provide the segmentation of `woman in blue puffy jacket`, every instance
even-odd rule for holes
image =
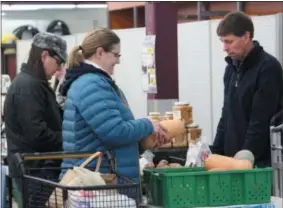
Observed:
[[[146,118],[140,119],[134,119],[133,115],[122,92],[117,86],[110,76],[113,74],[115,64],[119,63],[120,53],[120,39],[113,31],[101,28],[88,33],[80,46],[75,47],[69,56],[68,67],[65,78],[65,80],[61,86],[61,94],[66,97],[64,108],[63,131],[63,150],[68,152],[72,151],[76,152],[85,151],[92,152],[109,150],[116,161],[116,168],[119,173],[128,177],[139,183],[139,142],[153,133],[155,133],[160,143],[166,142],[168,138],[158,123],[153,122]],[[80,165],[85,159],[63,159],[62,168],[69,168]],[[107,166],[108,162],[104,159],[101,167]],[[94,165],[95,161],[89,165],[90,166]],[[61,176],[65,173],[64,171]]]

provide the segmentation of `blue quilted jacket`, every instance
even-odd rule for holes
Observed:
[[[115,159],[116,163],[116,169],[119,173],[129,177],[139,183],[139,155],[138,142],[142,139],[148,136],[154,131],[151,122],[147,119],[134,119],[133,115],[126,102],[123,95],[110,76],[103,71],[91,65],[81,62],[80,67],[67,70],[66,79],[61,88],[61,93],[67,97],[65,102],[63,124],[63,150],[70,152],[78,152],[82,151],[93,152],[109,150]],[[78,166],[86,159],[64,159],[62,163],[63,168],[69,168],[74,166]],[[107,172],[109,169],[109,164],[107,158],[103,158],[100,172]],[[97,161],[93,161],[88,167],[94,167]],[[66,172],[62,171],[60,178]]]

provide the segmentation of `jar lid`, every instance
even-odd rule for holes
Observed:
[[[149,115],[152,116],[159,116],[160,114],[160,112],[150,112]]]
[[[186,101],[178,101],[180,102],[176,102],[173,104],[179,106],[182,105],[190,105],[190,103]]]
[[[165,115],[173,115],[173,112],[171,112],[167,111],[166,113],[165,111]]]
[[[190,124],[189,125],[188,123],[187,128],[198,128],[200,126],[198,124],[194,123]]]

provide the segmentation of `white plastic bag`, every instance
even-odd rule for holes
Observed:
[[[119,194],[116,192],[111,192],[105,190],[97,191],[86,191],[80,190],[82,191],[69,191],[68,196],[67,207],[70,208],[100,208],[119,207],[136,208],[137,206],[135,200],[130,198],[125,195]]]
[[[199,142],[200,148],[198,155],[198,159],[197,163],[198,167],[203,167],[204,165],[204,161],[208,158],[211,153],[212,155],[211,149],[210,151],[209,145],[204,142],[199,141],[201,142]]]
[[[189,148],[187,152],[186,161],[185,166],[190,167],[203,167],[205,159],[211,154],[211,152],[209,146],[205,143],[200,140],[195,143],[191,143],[189,144]]]
[[[153,159],[155,155],[151,152],[151,151],[147,150],[141,155],[140,161],[139,159],[140,167],[140,175],[143,175],[143,170],[147,164],[152,163],[153,163]]]

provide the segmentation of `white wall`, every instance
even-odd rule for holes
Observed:
[[[179,58],[178,56],[179,68],[179,101],[189,101],[191,106],[193,107],[193,118],[194,122],[200,125],[203,129],[203,135],[211,135],[212,128],[211,123],[211,94],[210,90],[211,90],[210,53],[210,33],[209,29],[210,21],[202,21],[200,22],[196,22],[180,24],[178,26],[178,50]]]
[[[13,30],[18,27],[23,25],[30,24],[36,27],[41,31],[45,31],[50,22],[56,19],[62,20],[68,25],[71,32],[73,34],[86,32],[97,26],[103,27],[107,27],[108,21],[107,8],[102,8],[98,9],[56,9],[52,10],[50,9],[46,10],[24,11],[11,11],[3,12],[7,15],[2,16],[2,34],[8,33],[12,33]]]
[[[224,89],[223,86],[223,77],[226,64],[224,60],[224,58],[226,55],[224,51],[220,40],[216,33],[216,30],[220,20],[213,20],[209,23],[211,23],[210,28],[210,34],[211,34],[210,38],[211,58],[211,64],[210,62],[212,74],[211,72],[212,93],[211,95],[212,99],[211,118],[212,132],[210,135],[210,140],[212,141],[216,132],[216,130],[222,110],[223,100]]]
[[[136,118],[141,118],[147,116],[147,94],[143,92],[142,87],[141,74],[142,76],[141,64],[141,60],[142,44],[144,40],[145,36],[145,28],[133,28],[135,29],[119,30],[114,30],[121,39],[121,53],[120,64],[115,66],[115,71],[114,78],[119,87],[122,89],[126,96],[130,106]]]

